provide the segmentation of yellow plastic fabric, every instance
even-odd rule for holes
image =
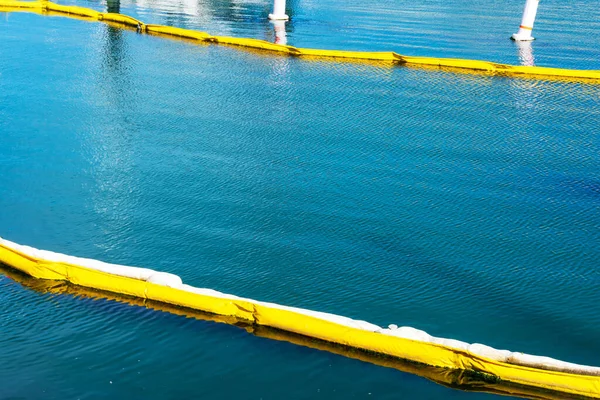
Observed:
[[[590,398],[600,398],[600,377],[536,369],[495,361],[460,350],[438,344],[407,339],[350,327],[312,316],[247,299],[227,298],[195,293],[151,283],[141,280],[114,275],[77,265],[37,259],[5,244],[0,244],[0,262],[36,278],[67,281],[80,286],[124,295],[205,312],[219,316],[232,317],[236,321],[243,321],[256,326],[263,326],[348,347],[418,363],[427,366],[457,371],[469,371],[495,377],[500,382],[533,388],[548,390],[552,392],[583,396]]]
[[[583,81],[590,83],[600,83],[600,70],[580,70],[525,66],[515,66],[484,61],[461,59],[404,56],[393,52],[371,52],[307,49],[275,44],[256,39],[213,36],[207,33],[175,27],[156,25],[147,25],[129,16],[121,14],[103,13],[87,8],[76,6],[65,6],[47,1],[28,1],[0,0],[0,11],[25,11],[72,16],[119,24],[135,28],[140,32],[182,39],[242,47],[250,50],[277,53],[290,56],[334,60],[340,62],[384,62],[393,65],[400,65],[427,68],[443,69],[455,72],[472,73],[510,77],[525,77],[535,79],[553,79]]]
[[[10,11],[11,8],[16,10],[21,9],[37,9],[42,10],[42,2],[38,1],[31,1],[33,2],[25,1],[4,0],[0,2],[0,7],[7,10],[5,11]]]
[[[297,345],[328,352],[385,367],[420,376],[442,385],[472,391],[480,391],[504,395],[535,399],[564,400],[566,394],[541,390],[530,386],[516,385],[512,383],[492,380],[484,380],[468,371],[435,367],[420,364],[396,358],[384,357],[379,355],[332,343],[263,326],[244,324],[245,321],[236,318],[206,313],[201,311],[188,308],[182,308],[165,303],[153,301],[146,299],[128,296],[106,291],[99,291],[85,287],[72,285],[64,281],[60,281],[37,279],[19,273],[13,269],[6,268],[0,263],[0,273],[7,276],[24,286],[37,292],[70,295],[97,299],[101,298],[173,314],[205,321],[235,325],[254,335],[273,340],[288,342]]]
[[[379,61],[395,63],[401,61],[401,56],[392,52],[363,52],[351,51],[329,50],[298,48],[298,55],[301,56],[317,58],[331,58],[340,60],[358,60]]]
[[[98,19],[102,21],[111,22],[138,28],[142,31],[144,28],[144,24],[136,19],[132,17],[126,15],[115,13],[98,13]]]
[[[81,16],[99,20],[101,16],[101,13],[95,10],[87,8],[76,6],[65,6],[50,2],[42,2],[43,9],[45,10],[63,14]]]
[[[147,33],[164,35],[167,36],[171,36],[177,38],[182,38],[201,41],[205,41],[209,40],[212,36],[208,33],[180,28],[167,26],[157,25],[145,25],[145,30]]]
[[[296,54],[297,52],[296,48],[289,46],[284,46],[271,43],[262,40],[246,38],[239,38],[220,36],[212,36],[210,40],[212,42],[220,44],[236,46],[243,47],[251,49],[267,51],[272,52],[277,52],[285,54]]]

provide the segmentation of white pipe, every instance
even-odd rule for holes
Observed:
[[[511,39],[518,41],[530,41],[535,39],[531,36],[537,11],[539,3],[539,0],[527,0],[524,10],[521,24],[518,32],[512,35]]]
[[[268,17],[271,20],[288,20],[289,16],[285,13],[286,4],[286,0],[274,0],[273,13],[269,14]]]

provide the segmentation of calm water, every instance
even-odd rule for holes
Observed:
[[[413,69],[314,62],[258,55],[230,48],[199,46],[114,29],[101,24],[26,14],[0,14],[0,235],[14,241],[64,253],[178,273],[187,283],[264,300],[336,313],[380,324],[411,325],[436,335],[600,366],[600,275],[597,268],[600,257],[600,86],[471,76]],[[114,302],[32,291],[0,274],[0,398],[180,398],[184,397],[273,399],[288,398],[372,398],[475,399],[495,396],[446,389],[420,377],[299,346],[253,336],[236,327],[190,319]],[[290,40],[299,45],[368,46],[364,39],[379,24],[376,9],[326,11],[339,8],[336,0],[321,3],[297,0]],[[194,26],[217,33],[271,35],[271,27],[262,20],[269,7],[259,2],[222,5],[199,3],[196,13],[159,4],[122,5],[123,12],[143,16],[145,21]],[[504,50],[446,35],[433,48],[417,47],[414,53],[456,52],[518,63],[514,45],[502,35]],[[591,38],[582,34],[582,45],[547,39],[555,48],[534,47],[546,65],[568,62],[580,68],[597,68]],[[422,3],[431,22],[429,38],[446,18],[438,14],[437,2]],[[418,33],[396,29],[387,39],[404,45]],[[520,1],[509,21],[506,34],[512,33],[522,11]],[[395,13],[420,19],[393,1],[387,20]],[[487,35],[502,24],[489,11]],[[349,34],[335,27],[366,20]],[[328,38],[310,35],[311,24],[330,33]],[[461,13],[456,4],[445,2],[448,12]],[[544,36],[577,34],[574,28]],[[577,17],[591,20],[591,4],[587,12]],[[446,39],[455,45],[446,51]]]

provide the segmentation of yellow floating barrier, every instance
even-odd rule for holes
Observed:
[[[212,36],[210,40],[215,43],[242,47],[252,49],[289,54],[296,54],[297,52],[296,47],[279,45],[257,39],[245,38],[239,38],[220,36]]]
[[[0,7],[9,11],[13,9],[17,11],[20,9],[35,9],[42,10],[43,6],[41,1],[25,1],[5,0],[0,1]]]
[[[372,353],[271,328],[257,325],[250,325],[234,317],[227,317],[140,298],[122,295],[112,292],[96,290],[80,286],[73,285],[66,281],[58,281],[37,279],[0,264],[0,275],[4,275],[23,286],[40,293],[48,293],[113,301],[204,321],[234,325],[253,335],[267,339],[287,342],[297,345],[331,353],[388,368],[392,368],[402,372],[420,376],[447,387],[463,390],[492,393],[500,395],[515,396],[534,399],[565,400],[566,396],[561,393],[555,393],[534,388],[512,384],[487,376],[462,370],[451,370],[444,368],[433,367],[395,358],[382,356]]]
[[[157,34],[174,37],[202,41],[208,41],[212,37],[209,33],[174,27],[159,25],[155,25],[149,24],[145,26],[145,32],[152,34]]]
[[[401,56],[401,62],[408,65],[419,65],[439,67],[443,67],[476,71],[481,71],[491,73],[495,73],[501,64],[495,64],[487,61],[469,60],[460,59],[442,58],[419,57]],[[507,65],[504,67],[513,67]]]
[[[438,68],[461,73],[479,73],[498,76],[575,81],[582,81],[595,84],[600,83],[600,70],[581,70],[525,66],[516,66],[476,60],[426,57],[417,57],[401,55],[393,52],[372,52],[308,49],[270,43],[262,40],[247,38],[238,38],[219,36],[213,36],[207,33],[187,29],[158,25],[147,25],[132,17],[123,14],[105,13],[78,6],[64,6],[46,0],[30,1],[0,0],[0,11],[25,11],[83,17],[105,22],[124,25],[136,28],[139,32],[197,41],[234,46],[256,51],[262,51],[298,57],[314,58],[342,62],[382,62],[394,65],[409,66],[428,68]]]
[[[554,395],[571,395],[589,398],[600,398],[600,368],[569,363],[549,358],[495,349],[479,344],[470,344],[456,340],[433,337],[422,331],[413,328],[391,325],[386,329],[364,321],[355,320],[337,315],[290,307],[248,299],[183,284],[181,278],[172,274],[147,269],[110,264],[94,260],[74,257],[20,245],[0,238],[0,262],[35,278],[57,281],[65,281],[84,287],[198,311],[243,322],[254,327],[265,327],[365,352],[407,361],[472,377],[498,385],[515,385],[526,391],[544,390]]]
[[[42,9],[56,13],[86,17],[93,19],[100,20],[102,13],[95,10],[83,7],[75,6],[65,6],[50,2],[42,2]]]
[[[138,20],[132,17],[126,15],[115,13],[99,13],[98,18],[101,21],[111,22],[129,26],[137,28],[144,31],[145,24]]]
[[[396,63],[401,61],[402,57],[395,53],[391,52],[364,52],[350,51],[328,50],[298,48],[298,56],[304,56],[316,58],[332,58],[342,60],[347,59],[352,60],[356,60],[379,61]]]

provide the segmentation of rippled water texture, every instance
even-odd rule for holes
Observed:
[[[97,23],[27,14],[0,14],[0,235],[14,241],[64,253],[177,273],[188,283],[258,299],[336,313],[380,324],[410,325],[436,335],[596,365],[600,351],[600,299],[598,266],[600,231],[599,86],[466,75],[372,65],[324,63],[261,55],[225,47],[196,45],[123,31]],[[254,336],[237,327],[190,319],[113,302],[31,291],[0,273],[0,398],[235,398],[413,398],[432,399],[493,397],[444,388],[420,377],[323,352]],[[188,19],[187,13],[173,11],[171,23]],[[297,1],[306,11],[310,2]],[[255,16],[262,19],[262,2]]]
[[[580,69],[600,69],[600,8],[597,1],[577,0],[545,0],[540,3],[534,30],[536,41],[516,43],[508,39],[519,28],[525,0],[482,0],[478,1],[438,0],[413,1],[403,0],[287,0],[287,12],[292,20],[286,26],[288,43],[296,46],[332,49],[394,51],[407,55],[480,59],[506,63]],[[274,27],[266,18],[272,10],[272,0],[108,0],[108,10],[134,15],[147,23],[157,23],[202,30],[215,34],[249,37],[275,41]],[[96,0],[60,0],[61,3],[82,4],[106,12],[107,4]]]

